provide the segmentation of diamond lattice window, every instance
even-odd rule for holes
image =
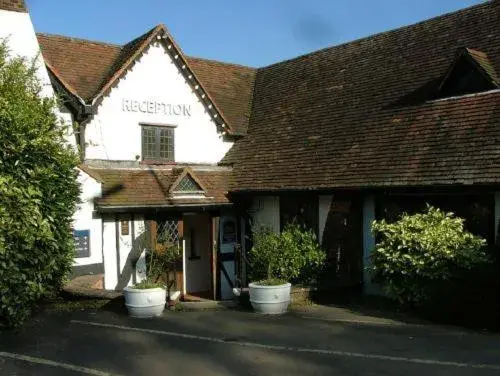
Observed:
[[[175,191],[182,192],[199,192],[204,190],[200,187],[200,186],[191,176],[187,175],[179,182],[179,183],[175,189]]]
[[[175,245],[179,243],[180,237],[178,225],[178,220],[164,220],[158,222],[157,235],[157,243],[164,244],[173,244]]]

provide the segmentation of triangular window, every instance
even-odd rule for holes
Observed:
[[[186,174],[174,189],[177,192],[199,192],[203,191],[203,190],[197,182],[188,174]]]
[[[477,93],[497,89],[498,85],[496,73],[486,54],[479,51],[468,49],[462,49],[459,53],[444,78],[439,88],[438,97],[443,98]]]

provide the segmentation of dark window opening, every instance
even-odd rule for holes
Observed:
[[[495,89],[496,87],[487,76],[487,75],[481,72],[481,68],[477,66],[465,56],[461,56],[457,61],[442,84],[438,96],[439,98],[443,98],[478,93]]]
[[[76,254],[76,258],[90,257],[90,230],[74,230],[73,232],[74,240]]]
[[[174,128],[172,127],[142,126],[142,154],[143,160],[174,162]]]
[[[196,229],[192,228],[190,230],[190,251],[189,260],[195,260],[200,259],[199,253],[198,252],[198,248],[196,242],[196,235],[195,230]]]
[[[303,194],[299,193],[297,194],[287,194],[280,197],[280,220],[281,230],[283,230],[286,225],[290,223],[295,223],[307,230],[311,230],[318,236],[318,194]]]

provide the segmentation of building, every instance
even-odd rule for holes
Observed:
[[[49,34],[36,34],[53,89],[65,99],[60,112],[79,124],[79,132],[72,137],[81,150],[82,203],[75,217],[74,227],[78,253],[74,273],[104,273],[104,288],[117,290],[144,277],[144,249],[176,242],[184,253],[176,278],[182,293],[229,299],[236,279],[235,264],[237,245],[246,253],[252,223],[266,224],[278,231],[290,220],[298,220],[315,231],[334,265],[331,287],[363,285],[368,292],[375,292],[363,270],[375,241],[369,229],[373,218],[394,217],[402,210],[413,211],[429,202],[451,210],[466,218],[468,229],[485,237],[493,249],[499,237],[500,213],[500,1],[495,0],[418,23],[257,69],[186,56],[163,24],[122,46]],[[8,8],[23,1],[0,0],[0,9]]]

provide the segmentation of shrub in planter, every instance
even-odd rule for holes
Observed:
[[[252,305],[259,313],[281,313],[286,311],[290,298],[290,291],[291,283],[311,283],[321,270],[326,260],[326,255],[317,242],[316,237],[311,231],[307,231],[295,224],[286,226],[281,234],[276,234],[270,229],[263,227],[258,228],[253,234],[253,247],[248,254],[252,265],[250,277],[254,282],[250,284],[250,298]]]
[[[443,288],[451,281],[467,271],[488,263],[484,240],[464,230],[464,220],[456,217],[451,213],[446,213],[429,205],[425,213],[410,215],[404,214],[398,221],[388,224],[385,220],[373,221],[372,230],[377,239],[376,245],[373,251],[369,268],[373,281],[382,285],[390,297],[397,299],[401,303],[413,306],[421,306],[435,299]]]
[[[160,315],[163,311],[165,307],[168,289],[170,297],[170,290],[176,280],[170,281],[169,277],[174,269],[181,252],[178,246],[165,247],[167,246],[158,249],[148,250],[146,254],[147,275],[146,279],[134,285],[124,289],[125,302],[130,316],[141,318],[147,318]]]
[[[35,303],[46,293],[57,291],[61,286],[66,276],[71,270],[74,254],[74,244],[71,230],[72,218],[78,200],[79,190],[76,167],[78,163],[78,156],[65,142],[65,133],[67,129],[55,115],[55,100],[39,96],[42,87],[37,79],[35,65],[20,58],[8,58],[6,44],[0,40],[0,322],[10,326],[19,326],[28,318]]]
[[[168,296],[170,297],[173,289],[177,288],[176,284],[175,274],[178,262],[182,260],[182,248],[174,244],[157,244],[156,249],[150,251],[147,254],[146,260],[148,265],[147,280],[153,283],[161,284],[167,288]]]

